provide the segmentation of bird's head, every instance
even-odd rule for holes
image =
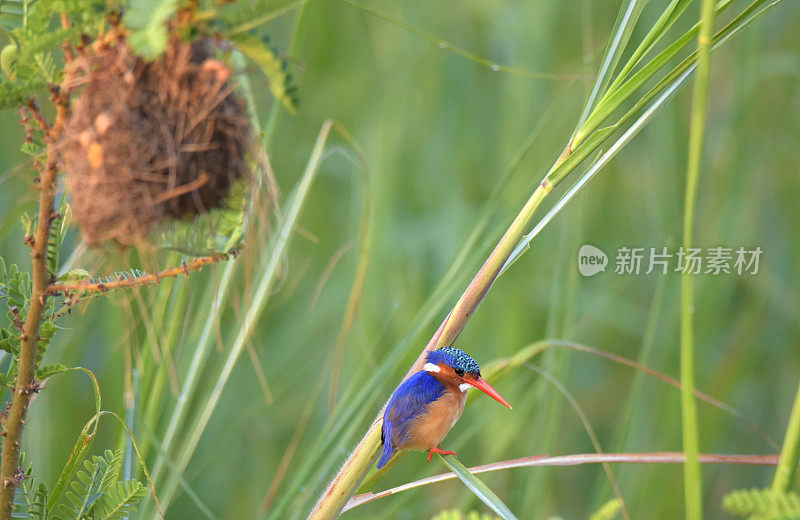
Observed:
[[[505,406],[511,408],[510,404],[492,387],[481,377],[479,365],[473,358],[460,349],[453,347],[443,347],[429,352],[423,369],[433,375],[441,381],[457,386],[461,392],[466,392],[471,386],[479,389]]]

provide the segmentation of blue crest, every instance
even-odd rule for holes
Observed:
[[[474,373],[480,376],[480,369],[478,363],[470,356],[460,349],[453,347],[442,347],[429,353],[427,359],[428,362],[435,364],[443,363],[457,370]]]

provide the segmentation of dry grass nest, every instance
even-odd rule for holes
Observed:
[[[235,180],[250,175],[245,156],[252,146],[252,133],[243,103],[235,94],[228,66],[214,57],[212,43],[202,40],[189,43],[174,39],[161,59],[149,62],[135,56],[122,35],[107,44],[88,46],[73,64],[72,76],[75,85],[86,84],[71,112],[61,144],[65,169],[68,173],[74,218],[80,224],[86,242],[93,245],[112,238],[125,245],[144,241],[154,225],[168,218],[189,218],[221,205]]]

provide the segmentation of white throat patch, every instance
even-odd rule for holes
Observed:
[[[468,389],[473,388],[473,386],[467,383],[461,383],[459,386],[460,391],[463,393],[467,391]]]
[[[423,369],[428,372],[441,372],[441,370],[439,366],[429,362],[424,364]]]

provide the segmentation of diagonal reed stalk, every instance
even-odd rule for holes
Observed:
[[[421,368],[428,351],[453,343],[486,294],[524,232],[535,211],[553,187],[548,176],[541,182],[488,258],[450,313],[409,371],[409,375]],[[373,462],[380,444],[381,421],[379,417],[372,425],[310,514],[309,519],[327,519],[337,517],[366,474]],[[559,161],[565,160],[563,154]]]
[[[509,259],[520,255],[523,251],[515,251],[532,216],[550,192],[593,152],[612,136],[630,118],[652,100],[657,98],[644,113],[612,147],[606,161],[594,169],[590,177],[639,131],[685,84],[698,64],[698,57],[704,57],[706,68],[711,45],[718,46],[781,0],[765,5],[766,0],[755,0],[718,33],[713,34],[713,14],[724,10],[731,4],[731,0],[723,0],[715,6],[713,2],[704,2],[704,23],[694,27],[636,71],[632,72],[677,19],[685,7],[685,2],[675,0],[667,6],[657,25],[639,45],[616,78],[591,110],[573,134],[566,147],[515,218],[485,262],[410,369],[406,377],[420,370],[428,351],[454,342],[502,270],[510,264]],[[328,520],[338,516],[369,470],[379,450],[382,413],[379,414],[322,495],[308,516],[308,520]],[[704,52],[692,53],[664,77],[612,125],[600,128],[604,122],[667,63],[699,33],[703,36],[701,41],[707,42]],[[597,83],[606,84],[614,65],[608,65],[598,74]],[[611,44],[606,53],[621,53],[624,49]],[[624,33],[629,28],[622,22],[615,31]],[[688,395],[691,399],[695,391],[692,385]],[[588,108],[594,101],[590,98],[587,102]],[[603,63],[614,63],[606,57]],[[598,96],[593,88],[593,97]]]
[[[694,395],[695,385],[694,352],[694,285],[692,274],[685,268],[681,276],[681,312],[680,339],[681,401],[683,447],[686,458],[684,469],[685,514],[688,520],[700,520],[702,516],[702,485],[700,465],[698,458],[699,449],[697,407]],[[705,129],[711,50],[715,18],[714,0],[703,0],[698,45],[697,75],[694,86],[690,130],[684,213],[683,240],[684,251],[688,251],[693,241],[694,214]]]

